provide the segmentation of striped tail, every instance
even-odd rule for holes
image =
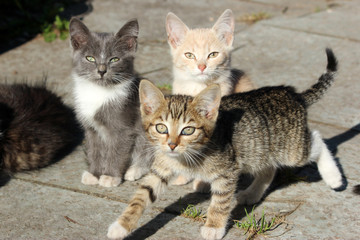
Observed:
[[[326,91],[332,84],[334,80],[334,76],[337,70],[337,67],[338,63],[336,58],[333,52],[330,48],[326,48],[327,60],[328,61],[327,65],[327,69],[326,73],[322,74],[319,78],[318,82],[311,87],[311,88],[304,91],[301,94],[304,100],[307,107],[311,105],[317,101],[323,96]]]

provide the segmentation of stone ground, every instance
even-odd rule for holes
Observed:
[[[264,201],[257,205],[254,211],[258,220],[264,210],[267,221],[272,217],[281,217],[281,224],[270,231],[254,237],[261,239],[269,238],[282,239],[358,239],[360,235],[360,197],[352,194],[352,187],[360,182],[359,148],[360,144],[360,83],[360,32],[358,26],[360,19],[360,2],[355,0],[311,0],[302,1],[280,0],[197,1],[189,0],[178,1],[104,0],[93,0],[92,9],[84,15],[84,21],[92,31],[116,31],[130,18],[138,18],[140,26],[139,46],[136,61],[136,69],[145,77],[160,85],[171,83],[171,62],[164,24],[166,14],[171,10],[192,27],[210,27],[226,8],[232,9],[236,17],[236,33],[233,56],[233,67],[245,70],[258,86],[286,84],[295,86],[300,90],[308,88],[324,70],[326,65],[325,47],[332,47],[340,62],[340,69],[335,83],[323,99],[311,107],[309,114],[311,127],[320,130],[337,159],[347,182],[347,187],[344,191],[336,192],[328,188],[319,176],[315,166],[309,166],[301,169],[281,171]],[[56,164],[41,170],[17,174],[4,186],[0,188],[0,239],[106,239],[107,227],[119,216],[136,189],[138,182],[127,182],[116,188],[108,188],[81,185],[80,178],[83,170],[87,169],[83,146],[79,146],[75,151]],[[58,40],[47,44],[40,36],[0,55],[1,79],[9,83],[25,81],[38,82],[46,75],[48,80],[48,87],[62,97],[67,104],[72,105],[70,70],[71,62],[69,42]],[[156,203],[147,209],[140,223],[140,228],[128,239],[201,239],[199,230],[203,222],[180,216],[180,211],[191,203],[206,212],[209,196],[193,193],[190,184],[182,187],[171,186]],[[232,224],[224,239],[246,239],[249,234]],[[244,21],[244,16],[260,12],[266,13],[272,17],[253,24]],[[232,219],[244,222],[246,218],[244,206],[236,206]],[[252,207],[248,205],[247,210],[251,211]]]

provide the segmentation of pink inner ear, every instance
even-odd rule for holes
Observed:
[[[134,47],[136,44],[136,42],[134,38],[133,37],[129,37],[126,41],[129,49],[135,48]]]
[[[81,46],[86,44],[86,38],[81,35],[75,35],[75,36],[71,38],[71,41],[74,48],[77,49],[81,47]]]
[[[173,48],[176,48],[177,47],[176,42],[172,36],[171,38],[170,34],[168,38],[169,42]]]
[[[232,45],[232,38],[233,40],[232,34],[228,33],[224,35],[224,38],[227,44],[228,45]]]
[[[151,110],[153,110],[151,106],[150,105],[145,103],[143,108],[145,113],[145,114],[149,115],[147,114],[152,114],[153,111]]]

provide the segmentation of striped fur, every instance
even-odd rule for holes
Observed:
[[[205,225],[201,229],[201,236],[206,239],[221,239],[225,234],[225,230],[235,198],[241,204],[253,204],[259,201],[272,181],[278,167],[283,166],[302,166],[313,161],[317,162],[320,173],[324,180],[331,188],[336,189],[342,186],[342,176],[327,148],[317,131],[310,132],[307,125],[307,116],[306,107],[309,99],[302,94],[296,93],[293,87],[267,87],[245,93],[239,93],[221,98],[220,87],[216,85],[211,85],[194,97],[177,95],[166,97],[149,81],[142,81],[140,85],[140,96],[142,120],[148,138],[153,146],[154,156],[152,171],[143,181],[135,196],[118,220],[109,228],[108,237],[113,238],[123,238],[136,228],[139,219],[146,206],[157,199],[159,193],[173,175],[181,174],[193,178],[199,178],[203,181],[210,183],[212,196]],[[252,184],[245,190],[235,194],[238,178],[241,173],[253,174],[255,178]],[[317,91],[324,91],[320,86]]]

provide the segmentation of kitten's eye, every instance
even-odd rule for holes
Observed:
[[[218,56],[219,52],[213,52],[209,54],[208,57],[209,58],[214,58]]]
[[[95,58],[91,56],[86,56],[86,59],[90,62],[95,62]]]
[[[119,58],[115,57],[109,60],[111,61],[109,62],[113,63],[119,61]]]
[[[193,127],[186,127],[181,131],[181,135],[191,135],[195,132],[195,128]]]
[[[195,59],[195,55],[189,52],[187,52],[186,51],[185,56],[190,59]]]
[[[163,124],[157,124],[156,127],[157,132],[161,134],[167,134],[168,132],[168,131],[167,127]]]

